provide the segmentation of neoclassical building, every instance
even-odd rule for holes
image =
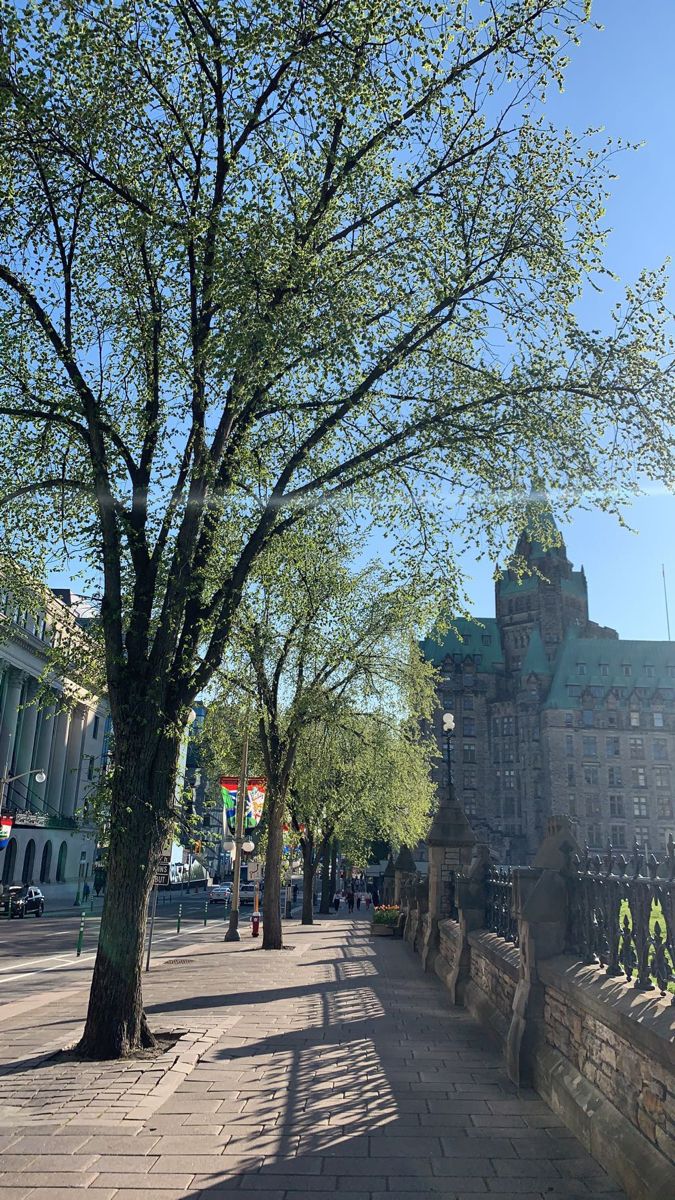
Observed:
[[[3,817],[12,821],[10,835],[0,853],[0,877],[4,885],[29,881],[39,885],[50,900],[72,901],[79,885],[91,878],[97,837],[87,806],[87,798],[95,784],[105,758],[108,732],[108,708],[105,700],[72,677],[60,677],[53,665],[51,647],[67,643],[70,662],[86,659],[87,637],[70,602],[70,592],[60,591],[61,600],[46,590],[43,611],[35,615],[16,604],[11,594],[0,595],[0,802]]]
[[[547,547],[527,528],[518,541],[517,552],[532,570],[521,577],[508,570],[495,585],[496,616],[456,621],[455,629],[422,643],[423,652],[440,668],[439,703],[436,732],[441,747],[441,711],[450,710],[455,716],[452,781],[478,837],[489,842],[501,861],[527,865],[542,840],[550,814],[570,816],[580,841],[599,853],[610,843],[628,856],[636,840],[644,852],[664,850],[669,833],[675,833],[673,775],[675,767],[675,642],[628,640],[589,619],[587,580],[583,570],[573,570],[563,542]],[[448,786],[444,768],[438,784]]]

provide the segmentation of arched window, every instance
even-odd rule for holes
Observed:
[[[57,864],[56,882],[65,882],[65,877],[67,857],[67,843],[64,839],[60,845]]]
[[[35,856],[35,841],[31,838],[28,842],[25,850],[22,874],[22,882],[27,885],[33,881],[33,876]]]
[[[40,873],[40,883],[50,882],[50,874],[52,854],[52,844],[50,839],[45,844],[42,855]]]
[[[13,880],[17,854],[17,844],[15,838],[10,838],[6,848],[5,853],[2,876],[2,880],[3,884],[11,884]]]

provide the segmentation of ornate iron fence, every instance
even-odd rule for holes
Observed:
[[[609,847],[603,856],[591,855],[587,846],[582,857],[574,856],[568,875],[568,951],[579,954],[584,963],[602,965],[607,975],[617,977],[624,975],[638,990],[649,991],[657,987],[663,997],[675,984],[675,845],[671,834],[665,856],[660,862],[653,854],[647,859],[636,842],[629,860]],[[675,991],[671,1000],[675,1006]]]
[[[513,881],[511,868],[493,867],[488,870],[486,878],[486,928],[515,945],[519,944],[518,925],[517,919],[513,914]]]

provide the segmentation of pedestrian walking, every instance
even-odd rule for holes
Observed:
[[[379,893],[377,887],[374,887],[372,896],[374,908],[379,906]]]
[[[348,909],[350,913],[353,913],[354,907],[354,895],[353,891],[349,891],[347,895],[347,899]]]
[[[360,910],[361,906],[361,896],[359,893],[356,898],[356,904],[357,910]]]
[[[366,910],[369,911],[371,904],[371,898],[370,894],[366,894],[365,900],[366,906]]]
[[[340,896],[339,892],[336,892],[333,901],[333,905],[335,913],[338,913],[340,906]]]
[[[90,893],[90,887],[88,883],[89,882],[85,882],[83,887],[82,896],[83,902],[85,902],[89,899]]]

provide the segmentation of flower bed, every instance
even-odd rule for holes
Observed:
[[[373,926],[382,926],[393,929],[397,926],[400,914],[400,906],[390,906],[382,905],[374,908],[373,919]]]

